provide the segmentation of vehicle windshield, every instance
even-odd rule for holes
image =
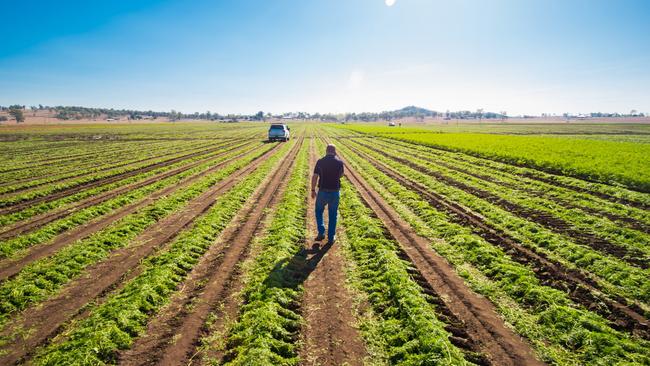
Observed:
[[[271,129],[275,129],[282,130],[284,129],[282,125],[273,125],[272,124]]]

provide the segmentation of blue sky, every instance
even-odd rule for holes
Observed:
[[[391,7],[383,0],[284,0],[180,1],[170,0],[56,1],[22,1],[2,2],[0,62],[0,105],[14,104],[77,105],[125,108],[238,113],[298,111],[319,112],[373,111],[390,110],[412,104],[438,110],[483,109],[517,114],[607,112],[650,111],[650,1],[552,0],[395,0]]]

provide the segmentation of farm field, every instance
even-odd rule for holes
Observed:
[[[437,133],[424,129],[291,122],[292,139],[285,143],[266,143],[266,123],[202,123],[0,127],[0,364],[248,365],[650,365],[650,144],[626,137],[632,126],[598,128],[595,135],[571,128],[564,137],[466,133]],[[314,242],[313,200],[309,192],[310,171],[329,143],[334,143],[346,166],[341,195],[337,240],[333,245]],[[612,134],[621,139],[598,138]]]
[[[489,133],[442,133],[418,128],[357,125],[345,125],[343,128],[362,133],[367,133],[377,136],[383,136],[452,151],[457,151],[476,156],[494,159],[520,166],[531,166],[552,173],[571,176],[595,182],[626,187],[650,193],[650,171],[647,167],[650,154],[650,145],[644,143],[644,135],[593,135],[589,134],[585,135],[509,135]]]

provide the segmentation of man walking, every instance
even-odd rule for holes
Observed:
[[[328,206],[328,242],[333,245],[335,238],[337,216],[340,194],[340,178],[342,177],[344,169],[343,162],[336,156],[336,148],[332,143],[326,146],[326,156],[318,160],[315,166],[311,182],[311,192],[312,198],[315,198],[315,211],[318,233],[315,241],[322,241],[325,237],[325,228],[323,218],[325,206]],[[318,183],[318,193],[315,191]]]

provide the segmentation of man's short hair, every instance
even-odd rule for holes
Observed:
[[[326,154],[329,155],[336,155],[336,148],[334,144],[328,144],[326,148]]]

